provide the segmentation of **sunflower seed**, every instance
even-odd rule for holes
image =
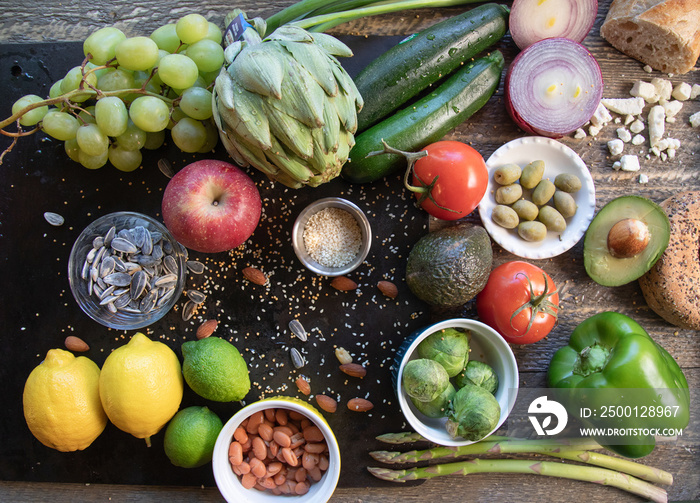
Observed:
[[[195,310],[197,306],[195,303],[190,300],[189,300],[184,304],[182,312],[182,318],[184,321],[188,321],[193,317],[194,313]]]
[[[206,295],[203,293],[197,290],[188,290],[187,293],[187,297],[193,302],[198,305],[203,303],[206,299]]]
[[[104,246],[108,247],[110,246],[112,241],[116,234],[116,227],[112,226],[105,235],[104,237],[103,244]]]
[[[114,258],[109,256],[103,259],[100,263],[99,270],[99,276],[103,278],[110,274],[114,272],[116,265]]]
[[[96,284],[93,288],[95,292],[100,300],[104,299],[106,296],[113,295],[115,290],[115,288],[113,285],[106,288],[102,288],[101,286]]]
[[[104,246],[104,237],[100,236],[96,236],[93,240],[92,244],[93,248],[98,249]]]
[[[171,178],[174,176],[174,172],[172,167],[169,161],[163,158],[158,160],[157,164],[159,169],[167,178]]]
[[[204,264],[198,261],[187,261],[186,264],[187,267],[192,273],[197,274],[201,274],[204,272],[205,268]]]
[[[107,304],[106,305],[107,308],[111,313],[115,314],[117,313],[117,309],[115,305],[113,303],[109,303]]]
[[[89,275],[90,267],[90,262],[86,261],[88,260],[86,259],[83,265],[81,272],[81,277],[83,280],[87,280]]]
[[[293,335],[294,335],[302,341],[307,341],[308,335],[306,331],[302,325],[297,319],[294,319],[289,322],[289,328]]]
[[[51,225],[54,226],[60,226],[64,224],[64,218],[59,214],[52,212],[45,212],[44,215],[45,220]]]
[[[165,304],[173,297],[175,293],[175,288],[170,288],[172,289],[169,289],[164,293],[160,296],[156,304],[156,307],[161,307]]]
[[[178,265],[176,259],[171,255],[166,255],[163,260],[164,270],[168,273],[177,274],[178,270]]]
[[[129,286],[131,282],[132,277],[128,274],[124,273],[112,273],[103,278],[108,285],[112,285],[122,287]]]
[[[146,314],[152,310],[155,307],[157,299],[157,295],[155,291],[151,291],[142,299],[139,305],[139,308],[142,313]]]
[[[113,302],[114,306],[118,309],[122,309],[128,306],[128,305],[130,301],[131,300],[129,295],[122,294]]]
[[[118,252],[129,254],[134,254],[138,252],[138,247],[129,240],[120,236],[116,237],[112,240],[110,245],[112,249]]]
[[[153,238],[148,230],[144,228],[144,243],[142,247],[142,251],[145,255],[149,255],[151,254],[153,250],[154,244]]]
[[[143,270],[135,271],[130,284],[130,296],[132,299],[136,299],[140,297],[143,293],[145,289],[148,282],[148,276]]]
[[[153,284],[156,287],[163,287],[177,284],[178,276],[175,274],[169,274],[160,277],[155,280]]]
[[[291,348],[290,351],[290,356],[293,364],[296,369],[298,369],[304,366],[305,364],[305,360],[304,358],[299,351],[295,348]]]

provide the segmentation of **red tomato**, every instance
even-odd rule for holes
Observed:
[[[477,150],[459,141],[439,141],[424,148],[428,155],[417,160],[413,168],[413,185],[424,189],[420,192],[416,192],[416,196],[422,208],[434,217],[445,220],[456,220],[467,216],[477,207],[486,192],[488,181],[488,172],[483,158]],[[429,189],[429,195],[425,194]]]
[[[502,335],[507,342],[515,344],[527,344],[537,342],[550,333],[557,321],[559,297],[554,283],[550,276],[539,267],[523,261],[509,261],[495,268],[489,276],[486,286],[476,297],[477,312],[480,320],[493,328]]]

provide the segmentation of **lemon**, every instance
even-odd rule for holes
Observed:
[[[103,407],[110,421],[120,429],[138,438],[144,438],[150,446],[150,437],[162,429],[178,410],[183,396],[184,386],[180,363],[176,354],[164,343],[151,340],[142,333],[136,333],[127,344],[116,349],[105,359],[99,381],[99,391]]]
[[[60,451],[67,452],[85,449],[101,434],[108,422],[100,400],[98,388],[100,369],[96,363],[84,356],[75,357],[72,353],[61,349],[50,349],[47,354],[45,360],[32,370],[27,379],[23,393],[23,406],[25,419],[31,432],[42,444]]]
[[[165,430],[164,443],[165,454],[175,466],[187,468],[195,468],[203,465],[211,461],[215,443],[219,434],[223,427],[223,423],[216,414],[205,406],[190,406],[178,412],[172,419]]]
[[[229,342],[218,337],[209,337],[198,340],[186,342],[181,347],[184,359],[182,369],[185,380],[192,390],[202,397],[214,401],[221,402],[238,401],[243,399],[249,391],[251,386],[247,364],[236,347]]]

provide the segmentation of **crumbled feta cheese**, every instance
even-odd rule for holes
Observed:
[[[641,133],[644,129],[645,128],[644,124],[640,119],[636,119],[635,121],[630,124],[629,128],[631,132],[636,134]]]
[[[666,119],[673,118],[679,113],[683,106],[683,101],[673,100],[664,104],[663,107],[665,111]]]
[[[652,79],[651,83],[656,89],[656,93],[660,100],[665,100],[667,101],[671,99],[673,89],[673,85],[670,81],[663,79],[657,77]]]
[[[643,174],[640,174],[639,177],[639,182],[640,184],[644,184],[648,183],[649,179],[647,175]]]
[[[653,72],[653,68],[649,65],[645,65],[643,68],[643,70],[647,73],[651,73]]]
[[[597,126],[591,125],[589,128],[588,134],[593,137],[595,138],[601,130],[602,128],[602,126]]]
[[[666,139],[668,146],[668,148],[676,149],[680,148],[681,144],[680,140],[678,139],[672,138],[668,138]]]
[[[649,153],[657,157],[660,156],[661,152],[659,148],[656,146],[649,148]]]
[[[640,97],[648,103],[656,103],[658,100],[658,95],[656,89],[654,85],[648,82],[640,81],[635,82],[635,83],[630,91],[630,95],[634,97]]]
[[[610,154],[614,156],[620,155],[623,151],[624,145],[623,141],[619,139],[615,139],[607,142],[607,144]]]
[[[624,128],[618,128],[616,131],[617,135],[619,139],[626,143],[630,141],[632,137],[631,133],[626,129]]]
[[[665,110],[663,106],[659,105],[655,105],[650,109],[648,117],[650,143],[653,148],[663,136],[665,127],[664,123],[665,117]]]
[[[644,144],[645,140],[644,136],[640,134],[637,134],[632,138],[631,143],[636,146]]]
[[[667,139],[660,139],[654,147],[658,152],[662,152],[666,150],[669,146],[669,143]]]
[[[667,156],[666,152],[661,152],[660,157],[662,161],[666,161],[667,160]]]
[[[631,98],[620,98],[602,99],[601,101],[606,108],[611,111],[623,115],[638,115],[642,113],[645,103],[644,99],[639,97],[635,97]]]
[[[672,92],[672,97],[680,101],[684,101],[689,99],[691,94],[691,87],[688,83],[682,82],[677,84],[674,88]]]
[[[675,158],[676,153],[676,149],[674,148],[668,148],[666,151],[666,153],[668,157],[668,159],[672,159]]]
[[[615,161],[612,166],[613,169],[617,171],[620,170],[621,166],[621,162],[619,161]]]
[[[689,122],[691,126],[695,128],[700,126],[700,112],[696,112],[689,117]]]
[[[586,131],[581,128],[580,128],[575,131],[574,136],[575,139],[581,139],[586,137],[587,136]]]
[[[692,88],[691,89],[690,99],[696,99],[699,95],[700,97],[700,85],[698,84],[693,84]]]
[[[625,116],[625,120],[624,123],[627,127],[628,126],[633,122],[635,121],[635,116],[629,114]]]
[[[621,170],[626,171],[639,171],[640,169],[639,158],[635,155],[623,155],[620,160],[620,166]]]
[[[612,120],[612,117],[606,108],[602,103],[599,103],[597,108],[590,120],[592,126],[598,127],[600,128]]]

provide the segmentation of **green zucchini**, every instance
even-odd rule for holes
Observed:
[[[476,56],[502,38],[506,32],[509,9],[504,6],[490,2],[436,24],[391,48],[367,65],[354,79],[357,88],[364,100],[364,106],[358,114],[358,132],[364,131],[384,118],[440,79],[450,74],[464,62]]]
[[[417,151],[438,140],[479,110],[489,99],[498,87],[504,66],[504,58],[500,51],[495,51],[487,56],[478,59],[460,69],[434,91],[420,100],[357,136],[356,141],[341,172],[342,178],[355,183],[363,183],[375,181],[392,173],[406,163],[405,158],[397,154],[386,154],[367,156],[370,152],[383,150],[382,139],[393,148],[405,151]]]

